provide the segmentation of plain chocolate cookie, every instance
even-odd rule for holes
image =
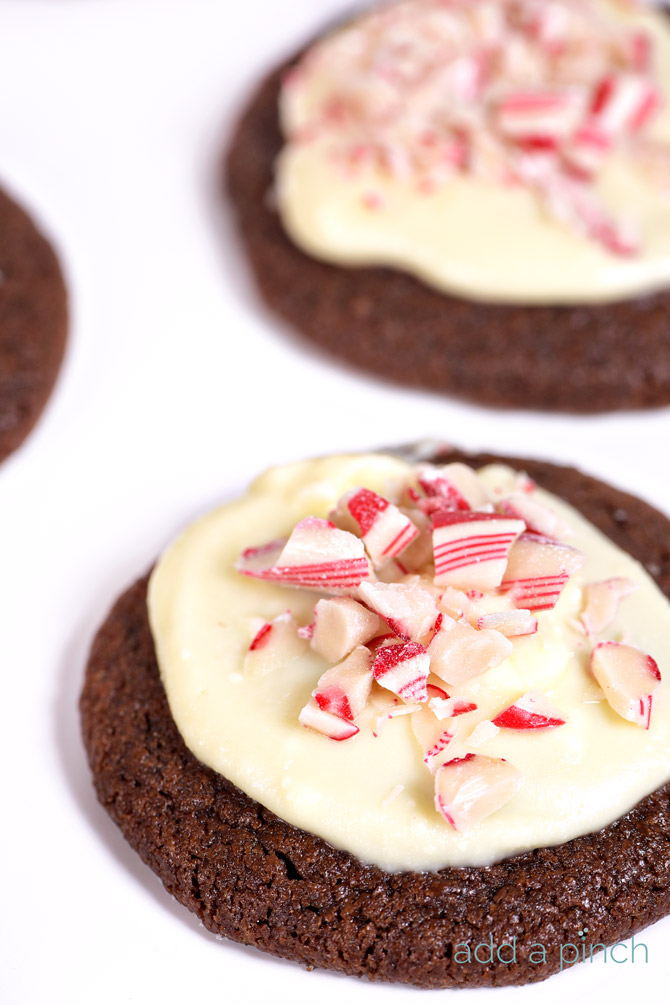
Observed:
[[[387,873],[281,820],[198,760],[186,748],[171,717],[159,675],[146,609],[147,580],[143,578],[119,599],[97,635],[90,656],[80,703],[84,741],[98,797],[133,846],[174,896],[196,914],[210,931],[285,958],[376,980],[407,982],[421,987],[500,986],[542,980],[560,968],[560,944],[582,946],[579,934],[587,926],[590,943],[616,944],[670,912],[670,782],[641,801],[628,814],[601,831],[556,847],[536,849],[481,868],[446,868],[438,872]],[[670,521],[645,503],[571,469],[539,462],[512,461],[541,485],[569,501],[606,534],[643,563],[670,597]],[[463,459],[477,466],[497,458],[444,453],[436,461]],[[464,962],[464,944],[486,962]],[[565,966],[576,956],[565,950]],[[516,962],[510,960],[514,938]]]
[[[447,295],[398,270],[379,267],[347,267],[328,264],[305,255],[285,233],[272,198],[274,161],[283,144],[278,115],[278,95],[281,79],[293,60],[271,74],[255,94],[232,136],[225,164],[225,181],[260,292],[270,308],[299,332],[329,352],[380,377],[411,386],[474,400],[489,406],[590,413],[670,404],[670,292],[604,306],[517,306],[485,304]]]
[[[54,385],[64,353],[68,320],[67,295],[60,267],[52,247],[21,208],[0,190],[0,461],[19,446],[36,423]]]

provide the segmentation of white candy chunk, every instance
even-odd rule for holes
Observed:
[[[464,511],[477,509],[488,504],[491,500],[477,474],[470,467],[458,462],[442,466],[422,465],[417,469],[418,482],[428,498],[437,498],[445,508]]]
[[[344,719],[330,712],[321,710],[314,699],[310,699],[299,714],[299,722],[304,727],[310,729],[334,740],[340,741],[348,739],[359,733],[359,728],[351,722]]]
[[[477,628],[481,630],[492,629],[497,631],[509,638],[535,634],[538,629],[538,620],[532,616],[530,610],[515,610],[511,611],[492,613],[480,616],[477,620]]]
[[[360,535],[375,568],[381,567],[404,551],[418,535],[419,531],[408,517],[389,501],[368,489],[361,488],[351,491],[337,506],[344,504],[360,529]]]
[[[610,625],[614,618],[621,600],[630,595],[638,589],[638,584],[628,579],[620,577],[616,577],[601,582],[591,583],[586,586],[584,592],[585,606],[581,619],[587,634],[594,635],[603,631]]]
[[[289,611],[268,622],[263,623],[256,633],[245,656],[243,666],[244,674],[260,676],[273,672],[304,656],[306,649],[306,642],[299,636],[297,627]]]
[[[366,642],[384,631],[385,627],[377,616],[352,598],[339,597],[319,600],[315,607],[314,614],[315,620],[310,644],[313,650],[330,662],[336,662],[342,659],[358,645]]]
[[[500,728],[496,726],[489,720],[483,720],[475,727],[470,735],[467,739],[467,746],[472,747],[479,748],[492,739],[500,732]]]
[[[435,776],[435,807],[453,828],[460,831],[468,829],[498,810],[514,796],[521,784],[521,774],[513,765],[502,759],[491,758],[480,755],[468,754],[463,758],[448,761],[439,768]]]
[[[554,539],[561,539],[572,534],[571,529],[554,511],[535,500],[527,493],[518,493],[509,496],[497,504],[496,508],[502,514],[523,520],[529,532]]]
[[[357,592],[359,599],[376,614],[383,618],[397,636],[407,641],[421,641],[431,632],[439,613],[433,596],[426,590],[416,584],[393,584],[365,582],[360,585]]]
[[[555,606],[567,581],[583,564],[584,556],[577,550],[567,545],[549,540],[537,535],[528,533],[522,535],[511,548],[501,588],[509,594],[516,608],[534,611],[548,610]]]
[[[373,680],[372,668],[373,658],[369,650],[362,646],[357,646],[346,660],[327,670],[320,678],[312,696],[321,710],[329,712],[351,721],[358,717],[367,703]]]
[[[434,517],[433,541],[436,584],[464,589],[491,590],[500,585],[507,565],[508,554],[515,540],[525,529],[523,521],[490,513],[437,512]]]
[[[415,642],[408,642],[395,645],[383,646],[376,651],[373,667],[374,678],[379,684],[407,702],[422,702],[427,700],[427,681],[430,660],[425,647]]]
[[[554,728],[565,724],[566,720],[563,715],[540,690],[531,690],[518,699],[495,717],[492,721],[494,725],[500,728],[515,730],[526,730]]]
[[[411,721],[413,732],[422,750],[424,761],[431,772],[435,772],[440,765],[451,756],[446,751],[454,736],[453,732],[442,722],[438,718],[430,708],[424,707],[412,714]]]
[[[513,651],[513,644],[497,631],[491,630],[478,631],[465,622],[444,618],[439,630],[428,647],[431,671],[449,684],[458,685],[487,671],[503,662]]]
[[[309,516],[297,524],[287,542],[281,547],[282,542],[272,542],[259,548],[251,548],[243,552],[236,566],[238,571],[251,577],[278,582],[284,585],[333,592],[353,590],[370,575],[369,561],[365,555],[363,542],[354,535],[338,529],[329,521]]]
[[[602,642],[594,648],[591,658],[591,669],[612,709],[623,718],[648,730],[652,709],[653,695],[661,680],[661,674],[655,660],[635,647],[616,642]]]

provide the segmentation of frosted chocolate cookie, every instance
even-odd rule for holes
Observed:
[[[0,190],[0,461],[19,446],[34,426],[40,415],[55,382],[64,352],[67,329],[67,295],[60,267],[52,247],[21,208]]]
[[[530,0],[445,5],[435,0],[405,0],[380,6],[329,33],[270,76],[256,93],[235,131],[227,156],[226,181],[259,289],[269,306],[311,341],[378,376],[495,405],[586,412],[665,405],[670,401],[670,336],[666,322],[670,296],[670,199],[668,195],[670,123],[670,22],[665,14],[607,0],[560,0],[545,9]]]
[[[200,519],[169,548],[152,573],[120,598],[94,640],[81,699],[83,736],[99,800],[169,891],[218,934],[312,966],[424,987],[493,986],[534,982],[625,939],[670,911],[670,863],[665,852],[670,831],[670,700],[665,679],[670,653],[670,559],[660,545],[670,530],[667,518],[640,501],[575,471],[547,464],[442,453],[418,467],[386,454],[333,457],[270,470],[240,500]]]

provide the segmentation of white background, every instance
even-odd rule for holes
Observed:
[[[40,425],[23,448],[0,468],[0,670],[3,680],[0,714],[1,800],[0,999],[1,1003],[164,1003],[289,1000],[406,1002],[431,993],[362,982],[302,968],[214,938],[163,891],[95,801],[79,736],[76,703],[91,637],[115,596],[148,565],[176,530],[201,510],[236,494],[266,465],[321,453],[436,437],[470,448],[488,448],[575,464],[670,510],[667,458],[670,412],[578,419],[492,412],[378,384],[308,350],[268,316],[256,300],[218,191],[217,167],[227,131],[255,79],[342,8],[342,0],[90,0],[0,0],[0,180],[31,209],[60,249],[71,291],[73,328],[60,382]],[[611,1002],[660,996],[670,973],[669,920],[644,933],[650,963],[584,965],[545,983],[516,990],[459,992],[459,1000],[549,1002],[600,992]]]

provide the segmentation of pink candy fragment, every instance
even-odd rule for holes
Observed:
[[[372,665],[372,654],[363,646],[358,646],[344,661],[329,669],[322,675],[312,696],[321,710],[329,712],[351,721],[357,718],[364,708],[369,696],[373,678]]]
[[[595,635],[605,630],[612,622],[616,614],[620,602],[637,590],[638,585],[630,580],[622,577],[616,577],[605,581],[587,584],[584,591],[586,604],[581,619],[587,634]]]
[[[329,521],[309,516],[297,524],[290,537],[285,543],[277,542],[244,551],[236,566],[237,570],[245,575],[260,579],[278,582],[284,585],[333,592],[353,589],[370,576],[368,560],[365,556],[363,542],[353,535],[337,528]]]
[[[466,589],[490,590],[500,585],[505,571],[509,551],[514,541],[526,529],[523,521],[494,514],[477,512],[467,513],[441,512],[434,515],[433,541],[436,584]]]
[[[496,727],[514,730],[529,730],[554,728],[565,724],[565,719],[541,691],[531,690],[497,715],[492,721]]]
[[[567,581],[583,565],[584,555],[567,545],[536,535],[527,533],[521,536],[511,549],[501,589],[509,594],[516,608],[532,611],[549,610],[555,606]]]
[[[352,598],[344,597],[320,599],[315,606],[314,615],[315,619],[310,639],[311,648],[330,662],[336,662],[342,659],[358,645],[367,642],[383,631],[383,624],[378,617]]]
[[[481,630],[491,629],[499,632],[508,638],[532,635],[538,631],[538,620],[530,614],[530,610],[521,610],[491,613],[480,616],[477,620],[477,628]]]
[[[379,684],[407,702],[422,702],[427,700],[427,680],[430,667],[430,659],[424,646],[414,642],[384,646],[378,649],[375,656],[373,667],[374,678]]]
[[[467,830],[499,809],[513,797],[521,785],[521,776],[518,770],[506,760],[486,757],[482,755],[468,754],[464,757],[451,760],[442,765],[435,774],[435,806],[449,824],[458,831]]]
[[[635,647],[616,642],[602,642],[594,648],[591,658],[591,669],[601,687],[610,706],[619,716],[644,728],[649,729],[654,694],[661,680],[661,675],[655,660]]]
[[[407,516],[386,499],[367,489],[362,488],[345,497],[345,502],[350,514],[359,526],[362,539],[374,566],[378,568],[403,552],[418,535],[419,531]]]
[[[360,732],[359,728],[353,723],[331,712],[322,710],[314,699],[310,699],[301,711],[298,718],[299,723],[304,727],[310,729],[334,740],[341,741],[351,738]]]
[[[429,592],[416,584],[394,583],[389,584],[366,582],[361,584],[357,592],[359,599],[375,613],[385,620],[395,634],[403,640],[421,642],[431,631],[438,616],[438,612],[434,598]]]
[[[439,630],[428,647],[431,671],[448,684],[457,685],[482,674],[503,662],[513,651],[513,644],[498,632],[491,630],[477,631],[465,622],[445,618]]]

